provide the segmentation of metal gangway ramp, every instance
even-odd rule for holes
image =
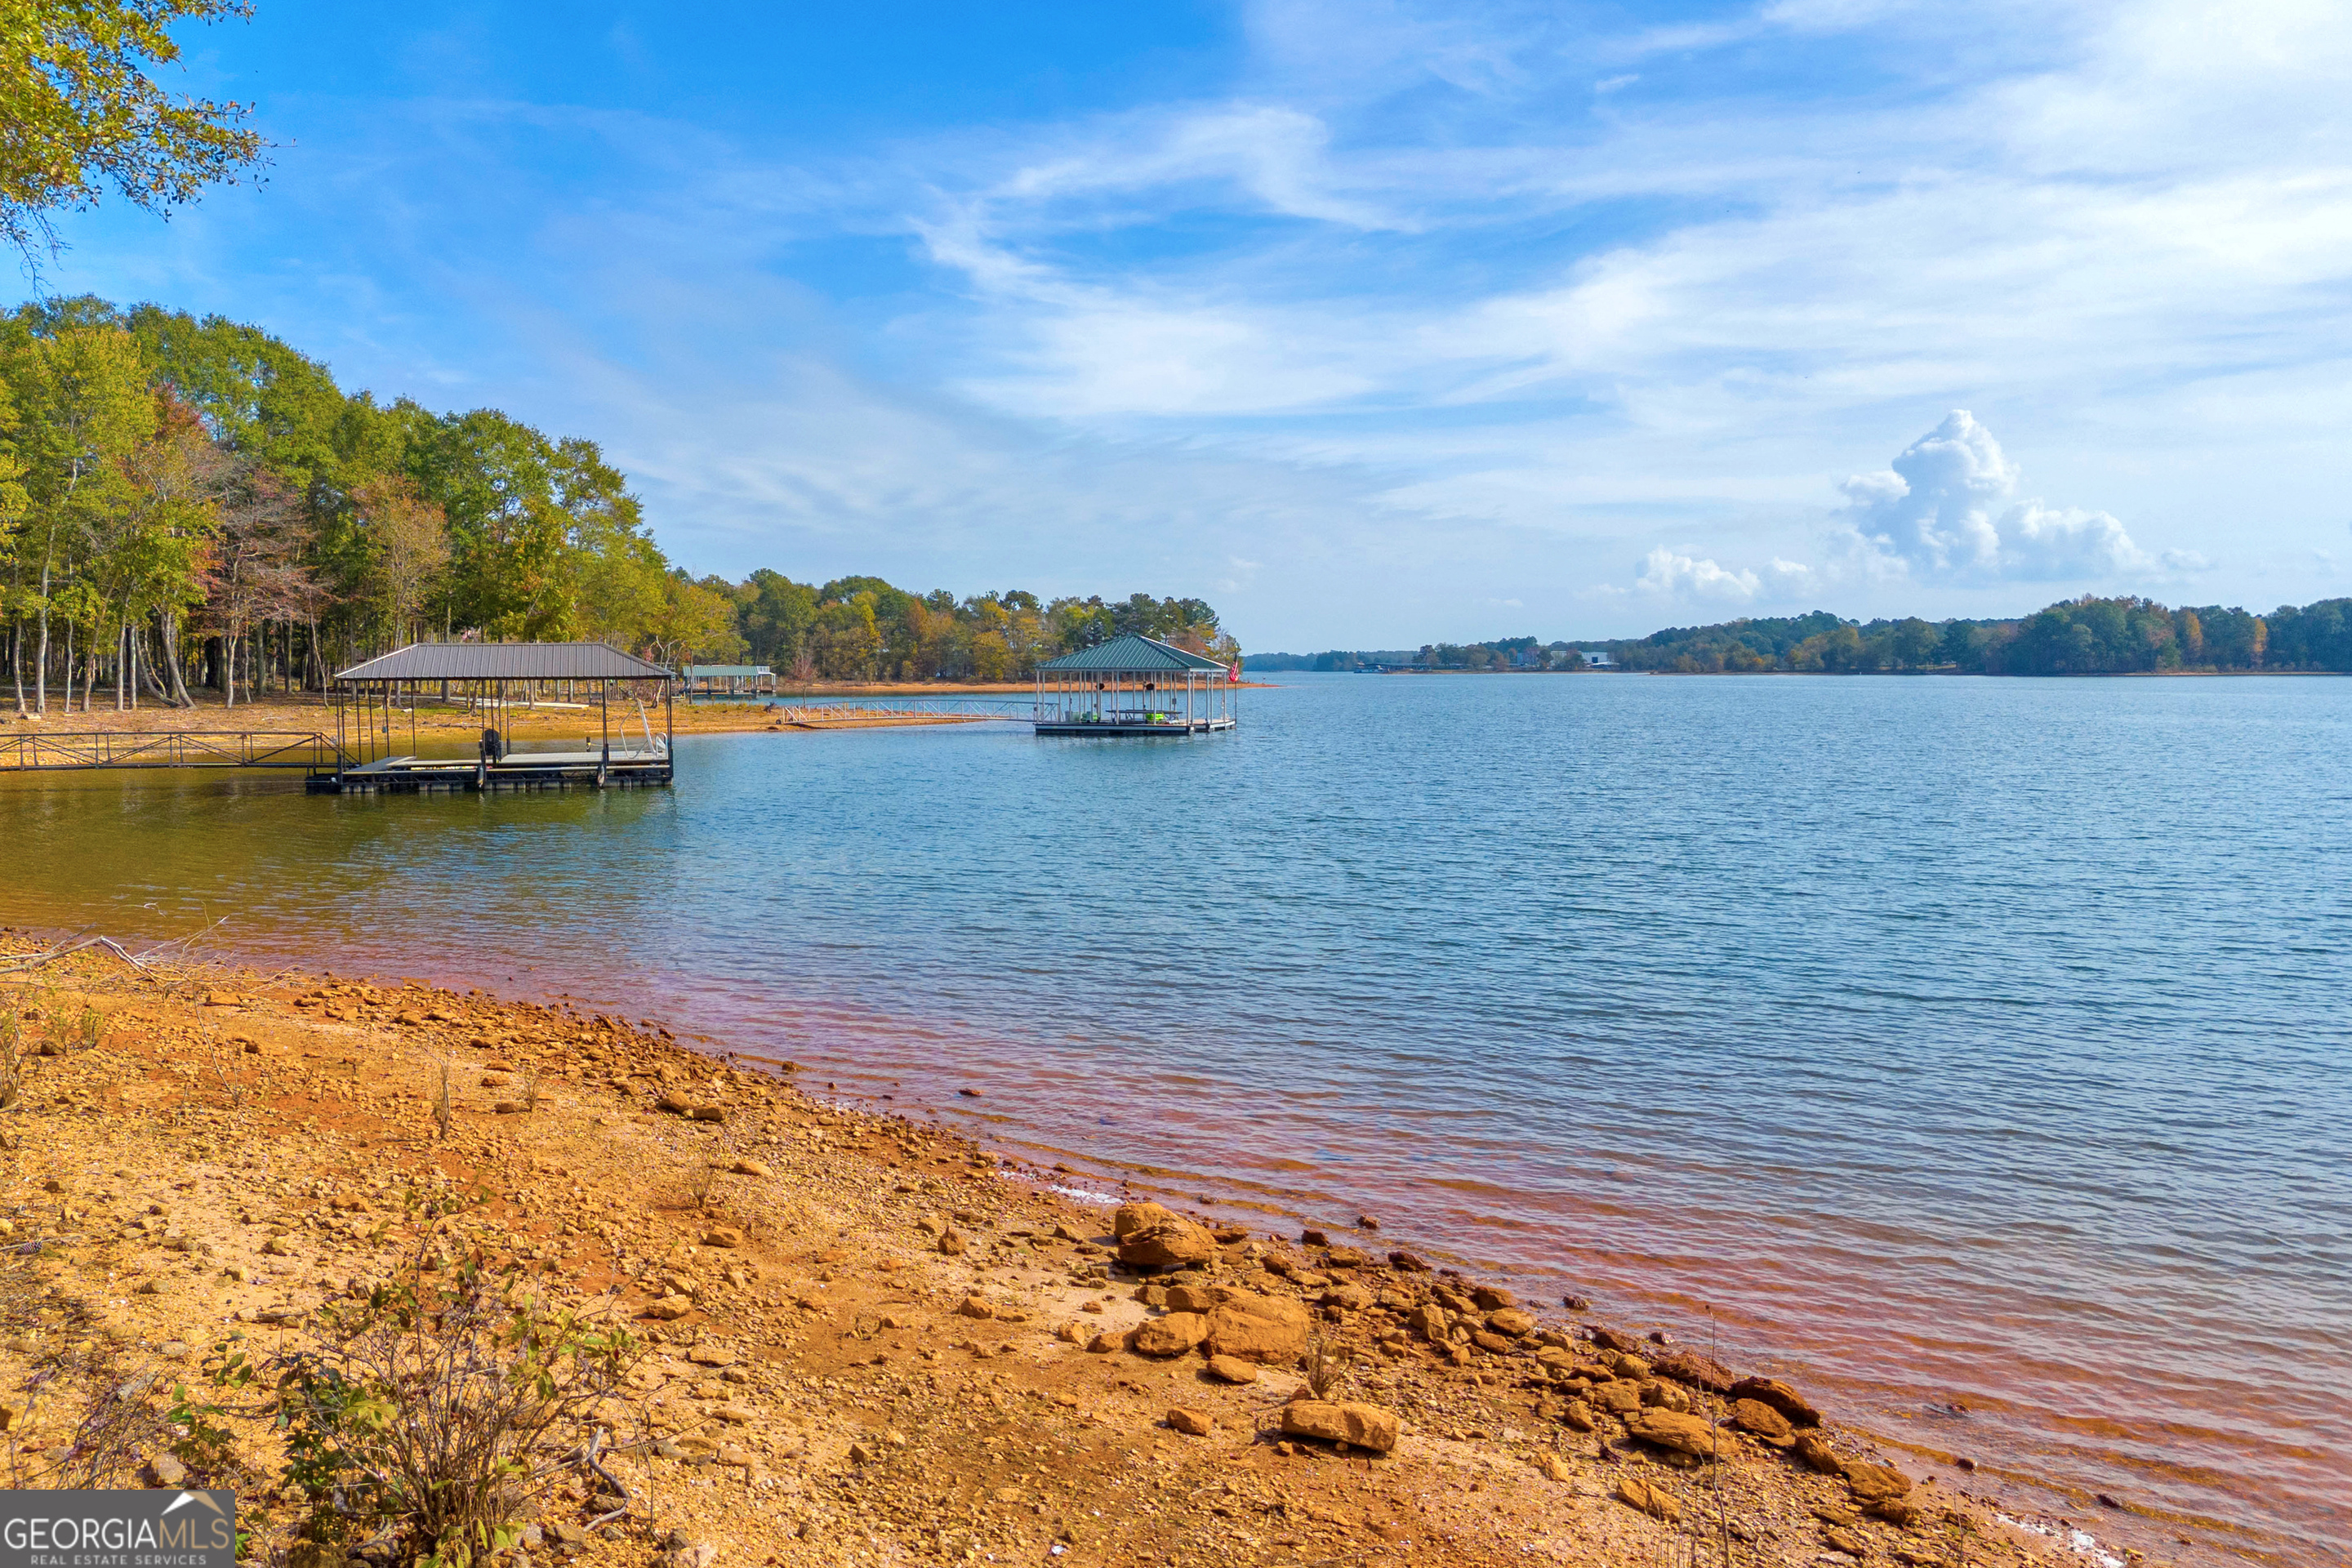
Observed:
[[[199,768],[301,770],[310,775],[333,774],[349,766],[352,759],[331,737],[319,732],[213,730],[62,731],[16,731],[0,734],[0,773],[115,769]]]

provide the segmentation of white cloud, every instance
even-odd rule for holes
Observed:
[[[1083,139],[1013,171],[986,194],[990,205],[1031,206],[1076,198],[1203,185],[1231,186],[1272,213],[1367,229],[1398,226],[1395,218],[1346,188],[1357,173],[1336,164],[1328,155],[1330,127],[1315,115],[1284,105],[1234,103],[1119,117]]]
[[[1638,563],[1633,590],[1662,599],[1685,599],[1743,605],[1757,601],[1778,601],[1808,592],[1822,581],[1822,574],[1808,564],[1775,556],[1763,568],[1728,567],[1713,559],[1698,557],[1663,546],[1651,550]],[[1622,588],[1605,586],[1595,590],[1602,597],[1612,597],[1626,593]]]
[[[2014,501],[2021,476],[1990,433],[1966,410],[1953,410],[1938,426],[1898,455],[1888,471],[1852,477],[1843,488],[1848,500],[1846,521],[1869,549],[1907,574],[1929,580],[2088,581],[2151,566],[2152,559],[2134,543],[2119,521],[2105,511],[2050,508],[2039,500]]]
[[[1696,558],[1661,546],[1647,552],[1636,571],[1635,588],[1663,597],[1688,596],[1714,600],[1745,601],[1756,597],[1762,585],[1758,574],[1748,569],[1729,570],[1711,559]]]

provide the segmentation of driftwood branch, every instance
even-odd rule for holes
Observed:
[[[135,967],[145,968],[144,958],[131,953],[112,939],[100,935],[89,934],[86,930],[44,952],[20,958],[0,966],[0,973],[17,973],[39,968],[74,953],[96,947],[109,951]]]
[[[135,969],[146,970],[159,958],[179,955],[218,928],[228,918],[224,915],[187,936],[167,940],[135,954],[111,937],[90,932],[88,928],[46,951],[0,963],[0,974],[30,972],[76,953],[96,948],[110,952]]]

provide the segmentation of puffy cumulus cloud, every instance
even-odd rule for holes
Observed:
[[[1746,600],[1755,597],[1762,585],[1754,570],[1728,570],[1711,559],[1700,559],[1660,546],[1650,551],[1637,568],[1635,587],[1663,597],[1686,595],[1717,600]]]
[[[1842,488],[1848,502],[1845,521],[1879,568],[1927,579],[2063,581],[2097,578],[2152,565],[2151,558],[2136,545],[2120,521],[2107,512],[2046,506],[2041,500],[2014,500],[2021,476],[1988,429],[1965,410],[1954,410],[1937,427],[1897,456],[1889,470],[1850,478]]]
[[[1814,569],[1803,563],[1775,557],[1763,569],[1727,567],[1710,558],[1699,558],[1662,546],[1651,550],[1637,566],[1634,589],[1660,597],[1681,597],[1738,602],[1778,597],[1806,589],[1817,580]]]

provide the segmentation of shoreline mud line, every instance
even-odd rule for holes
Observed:
[[[612,1465],[653,1510],[587,1531],[593,1497],[553,1497],[518,1551],[529,1562],[698,1562],[1423,1563],[1755,1563],[2084,1562],[2056,1521],[2008,1522],[1966,1476],[1900,1462],[1780,1382],[1746,1377],[1687,1347],[1519,1301],[1507,1288],[1413,1256],[1202,1220],[1154,1203],[1087,1204],[1051,1190],[1067,1173],[1001,1155],[935,1120],[833,1104],[721,1050],[694,1049],[652,1021],[426,986],[128,963],[89,950],[0,980],[25,1055],[0,1152],[14,1279],[0,1283],[0,1385],[12,1455],[36,1467],[70,1443],[75,1366],[139,1365],[168,1384],[231,1335],[299,1340],[320,1309],[381,1280],[407,1247],[438,1245],[521,1271],[570,1300],[614,1301],[649,1345],[616,1424],[635,1439]],[[251,1497],[257,1561],[286,1561],[282,1499]],[[471,1194],[461,1219],[420,1227],[409,1194]],[[0,932],[0,970],[53,945]],[[453,1084],[445,1137],[433,1110],[437,1084]],[[151,1479],[175,1461],[142,1454]]]

